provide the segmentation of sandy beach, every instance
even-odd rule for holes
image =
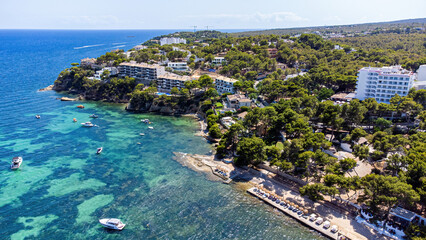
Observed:
[[[226,180],[215,175],[215,169],[219,168],[227,171],[231,179],[238,179],[235,183],[236,188],[242,188],[246,190],[254,186],[261,186],[276,194],[309,210],[309,213],[314,213],[331,222],[332,225],[337,225],[341,234],[346,236],[353,240],[384,239],[389,239],[384,236],[379,234],[371,229],[357,222],[354,215],[350,212],[346,211],[344,207],[339,208],[325,201],[318,202],[314,202],[307,198],[300,195],[297,187],[288,182],[278,181],[275,174],[263,169],[241,168],[236,167],[232,164],[228,164],[214,158],[214,156],[193,155],[185,153],[174,153],[176,161],[189,168],[195,171],[204,173],[208,179],[215,181],[222,181],[226,182]]]

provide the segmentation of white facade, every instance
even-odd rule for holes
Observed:
[[[226,62],[226,59],[223,57],[216,57],[212,60],[212,64],[222,64]]]
[[[169,38],[161,38],[160,41],[160,45],[162,46],[168,44],[179,44],[181,43],[186,44],[186,39],[180,38],[176,38],[173,37]]]
[[[426,65],[421,65],[417,71],[417,81],[414,82],[414,87],[418,90],[422,89],[426,89]]]
[[[235,90],[233,84],[238,81],[234,79],[221,76],[219,76],[215,78],[215,87],[217,91],[220,95],[226,93],[235,93]]]
[[[188,76],[182,76],[175,74],[168,73],[157,77],[157,83],[158,91],[161,92],[170,92],[173,87],[175,87],[179,89],[180,90],[185,87],[184,82],[192,80],[192,78]]]
[[[426,82],[426,65],[421,65],[417,71],[417,81],[421,81],[424,82],[422,81]]]
[[[167,67],[169,67],[176,71],[187,71],[188,69],[187,63],[185,62],[168,62],[167,65]]]
[[[117,75],[118,73],[118,72],[117,68],[113,67],[105,67],[107,68],[103,68],[100,70],[96,71],[95,75],[94,76],[95,79],[100,80],[101,80],[101,77],[104,72],[104,71],[108,70],[109,72],[108,77],[112,75]]]
[[[145,63],[127,62],[123,62],[125,63],[121,63],[118,67],[119,72],[119,76],[123,77],[125,76],[132,77],[138,80],[150,81],[157,80],[157,77],[166,73],[164,67],[156,64],[152,64],[152,65]]]
[[[402,96],[406,96],[413,85],[414,79],[414,74],[407,70],[403,69],[399,66],[393,66],[389,67],[365,67],[359,70],[358,74],[356,92],[355,98],[362,100],[369,98],[374,98],[377,102],[382,103],[389,103],[391,98],[396,94]]]

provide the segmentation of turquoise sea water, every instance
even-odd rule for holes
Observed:
[[[28,31],[0,30],[0,91],[1,103],[0,128],[0,239],[319,239],[323,238],[240,190],[236,186],[209,181],[202,175],[184,167],[172,159],[172,152],[178,151],[208,155],[210,147],[203,138],[194,136],[198,126],[191,118],[126,113],[123,105],[84,102],[85,109],[77,109],[78,102],[61,102],[56,99],[60,94],[53,92],[36,92],[40,88],[50,85],[61,70],[84,57],[95,57],[120,45],[127,49],[154,36],[170,32],[166,30],[158,31]],[[105,217],[118,217],[128,224],[122,232],[114,232],[102,228],[97,221]],[[8,167],[13,156],[21,156],[25,159],[19,171],[11,171]],[[100,126],[92,128],[82,128],[80,123],[90,121]],[[150,130],[140,119],[149,118],[154,129]],[[101,146],[105,149],[100,155],[95,155],[96,149]],[[90,119],[89,115],[94,113],[99,115],[99,119]],[[40,114],[42,119],[35,119],[35,114]],[[79,120],[75,124],[73,118]]]

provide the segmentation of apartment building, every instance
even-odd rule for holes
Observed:
[[[156,64],[152,64],[131,62],[123,62],[125,63],[121,63],[118,67],[120,77],[126,77],[124,76],[132,77],[139,81],[149,82],[155,80],[157,80],[158,76],[163,75],[167,72],[165,72],[165,67]]]
[[[165,37],[167,38],[161,38],[160,40],[160,44],[161,46],[169,44],[179,44],[181,43],[186,44],[186,39],[181,38],[177,38],[173,37],[169,38]]]
[[[158,75],[157,84],[157,88],[159,92],[164,92],[169,93],[174,86],[180,90],[185,87],[184,82],[192,80],[192,78],[188,76],[182,76],[175,74],[170,73],[166,73],[166,74],[159,76]]]
[[[238,81],[238,80],[221,76],[217,76],[216,78],[215,76],[215,87],[216,89],[219,94],[230,93],[235,93],[234,84],[234,83]]]
[[[389,67],[365,67],[359,70],[357,80],[356,93],[355,98],[362,100],[369,98],[375,98],[377,102],[382,103],[389,103],[391,98],[397,94],[401,96],[406,96],[413,85],[415,75],[410,71],[401,68],[401,66],[391,66]]]

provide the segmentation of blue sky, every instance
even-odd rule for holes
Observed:
[[[396,20],[412,18],[426,18],[426,0],[407,0],[403,1],[385,0],[358,0],[354,1],[336,0],[263,0],[213,0],[207,1],[199,0],[84,0],[2,0],[0,7],[0,29],[188,29],[195,24],[198,29],[205,29],[207,25],[211,29],[263,29],[348,24]]]

